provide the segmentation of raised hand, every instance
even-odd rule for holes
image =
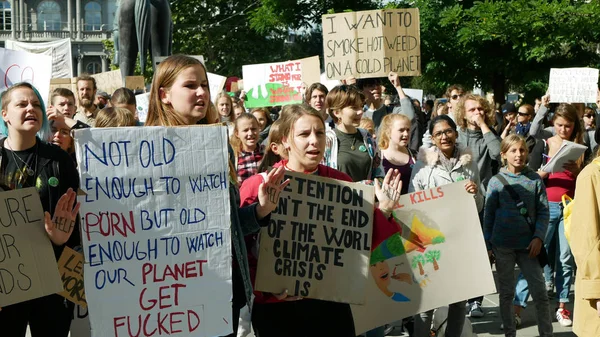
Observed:
[[[375,193],[379,202],[378,208],[385,214],[389,216],[389,213],[391,213],[397,204],[400,198],[402,187],[401,175],[397,169],[392,170],[390,169],[386,174],[383,181],[383,185],[380,185],[379,180],[375,179],[374,183],[375,187]]]
[[[290,183],[289,179],[283,182],[282,181],[285,175],[285,171],[284,167],[277,167],[279,168],[274,168],[268,173],[264,182],[259,185],[258,194],[257,216],[259,220],[267,216],[276,209],[281,191]]]
[[[67,192],[61,196],[57,203],[54,213],[54,217],[51,217],[50,212],[45,212],[45,229],[50,239],[55,245],[60,246],[66,243],[70,237],[74,229],[76,220],[80,206],[80,202],[76,202],[76,194],[70,187]]]

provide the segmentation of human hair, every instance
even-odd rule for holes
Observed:
[[[60,96],[61,97],[72,98],[74,103],[76,101],[74,93],[70,90],[66,88],[58,88],[54,89],[51,95],[50,102],[51,105],[54,105],[54,100],[55,98]]]
[[[293,137],[294,125],[301,117],[306,116],[312,116],[318,118],[325,129],[325,124],[322,116],[318,111],[311,107],[305,104],[293,104],[285,106],[282,110],[281,117],[277,120],[281,120],[280,131],[282,136],[282,140],[285,138],[292,139]]]
[[[231,96],[225,91],[220,91],[222,92],[218,93],[215,99],[214,103],[218,110],[218,103],[221,98],[226,98],[229,104],[229,112],[227,116],[228,117],[230,118],[230,121],[233,121],[231,120],[233,109],[233,101]]]
[[[561,103],[556,109],[552,119],[553,124],[559,117],[564,119],[570,123],[573,123],[573,131],[570,137],[569,141],[571,141],[579,144],[583,144],[583,124],[577,113],[577,109],[571,104]]]
[[[440,106],[441,105],[444,112],[445,112],[444,115],[447,115],[448,113],[448,109],[447,102],[443,102],[442,100],[438,99],[437,98],[434,104],[431,117],[434,118],[438,116],[438,110]]]
[[[51,135],[51,132],[44,102],[38,90],[31,84],[27,82],[22,82],[14,84],[10,87],[0,95],[0,104],[3,111],[7,110],[8,106],[12,99],[11,95],[16,89],[25,88],[31,89],[39,100],[40,106],[42,113],[42,124],[40,130],[38,130],[37,135],[40,139],[44,141],[48,140]],[[7,123],[2,119],[0,126],[0,133],[8,137],[9,132]]]
[[[459,92],[464,94],[466,92],[464,88],[460,85],[456,84],[452,84],[454,85],[449,86],[446,91],[444,95],[444,97],[450,100],[452,91],[455,90]]]
[[[534,107],[532,105],[528,104],[524,104],[518,107],[526,109],[527,113],[531,116],[533,117],[534,113],[535,115]]]
[[[381,80],[378,78],[360,78],[362,79],[357,79],[356,84],[356,86],[359,88],[357,89],[363,90],[365,87],[375,85],[381,85]]]
[[[267,144],[263,158],[258,168],[258,172],[265,172],[276,163],[280,161],[282,158],[286,158],[288,156],[282,146],[279,147],[279,153],[275,153],[272,149],[270,145],[275,144],[281,145],[283,141],[283,134],[281,131],[282,119],[277,119],[271,126],[267,140]]]
[[[60,129],[56,127],[56,123],[53,119],[52,121],[49,121],[50,130],[51,134],[48,139],[48,142],[53,142],[54,135],[56,132],[60,132]],[[75,148],[74,139],[71,133],[70,134],[70,130],[67,126],[66,130],[69,130],[68,133],[68,138],[70,139],[70,143],[69,146],[66,151],[67,153],[71,154],[75,152]]]
[[[135,114],[128,109],[124,108],[112,107],[105,107],[99,111],[96,117],[96,127],[100,128],[105,127],[119,127],[136,126],[137,122],[135,116]]]
[[[359,124],[359,128],[365,129],[366,130],[372,135],[376,134],[375,133],[375,126],[374,121],[370,118],[366,117],[362,117]]]
[[[265,128],[273,123],[272,118],[271,118],[269,109],[265,107],[261,107],[263,108],[255,108],[249,113],[254,114],[255,112],[262,113],[265,119],[266,119],[266,123]]]
[[[341,110],[346,107],[360,106],[362,108],[365,102],[365,97],[363,93],[356,86],[352,85],[340,85],[335,87],[327,94],[326,101],[326,108],[328,113],[334,122],[334,123],[338,123],[338,119],[333,112]]]
[[[529,154],[529,150],[526,141],[526,139],[520,135],[514,134],[508,134],[501,142],[501,148],[500,150],[501,154],[506,154],[512,146],[518,144],[522,144],[525,150],[525,158],[527,158]],[[507,164],[504,158],[502,158],[502,162],[503,166],[506,166]]]
[[[254,122],[258,130],[258,122],[255,116],[249,113],[242,113],[234,122],[234,130],[231,136],[230,137],[230,143],[236,155],[240,153],[242,150],[242,143],[241,139],[235,134],[238,132],[239,123],[244,120],[250,120]],[[259,146],[259,144],[256,145]]]
[[[436,124],[443,122],[446,122],[456,133],[457,129],[457,125],[449,116],[445,115],[439,115],[434,118],[430,121],[429,128],[429,132],[433,137],[433,130]]]
[[[136,98],[134,93],[131,89],[123,87],[116,89],[112,95],[110,101],[113,106],[118,105],[116,104],[122,105],[120,104],[127,105],[136,105]]]
[[[411,123],[410,119],[406,115],[402,114],[387,114],[382,120],[379,129],[379,134],[377,138],[378,145],[379,149],[387,149],[390,144],[390,138],[393,125],[395,121],[400,120],[407,122],[410,128]]]
[[[484,97],[474,94],[470,93],[464,95],[458,102],[454,115],[456,120],[457,125],[462,129],[467,128],[468,122],[466,116],[466,112],[465,105],[467,101],[475,101],[479,103],[484,110],[484,119],[485,123],[489,126],[494,125],[495,119],[495,114],[488,102]]]
[[[206,73],[205,67],[198,59],[183,55],[172,55],[161,62],[158,66],[155,72],[151,88],[147,118],[145,124],[149,126],[179,126],[187,124],[178,112],[174,110],[171,104],[162,103],[161,94],[161,90],[166,90],[170,89],[181,72],[190,67],[199,66]],[[215,122],[208,118],[209,105],[207,100],[207,116],[203,117],[204,122],[208,121]],[[205,90],[209,91],[208,86]],[[210,91],[207,96],[210,97]]]
[[[91,81],[93,84],[93,89],[94,91],[98,89],[97,88],[96,79],[89,74],[82,74],[76,78],[77,88],[78,90],[79,88],[78,84],[79,82],[80,81]]]
[[[312,94],[312,92],[315,90],[321,91],[325,96],[327,96],[329,91],[326,86],[318,82],[312,84],[307,88],[305,98],[305,102],[310,105],[310,101]]]

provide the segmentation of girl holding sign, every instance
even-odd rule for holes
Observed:
[[[204,124],[215,119],[207,116],[210,99],[209,86],[205,67],[197,59],[182,55],[172,55],[159,64],[153,80],[147,119],[145,125],[150,126],[178,126]],[[255,202],[244,207],[239,207],[240,201],[236,175],[232,165],[233,156],[230,148],[230,182],[229,186],[231,211],[231,224],[232,244],[234,256],[232,267],[233,305],[233,333],[228,336],[236,336],[240,310],[244,305],[249,304],[252,292],[244,236],[253,233],[258,232],[261,226],[266,226],[270,218],[270,214],[276,207],[278,200],[270,200],[266,192],[269,189],[280,191],[286,186],[288,182],[281,183],[284,175],[284,169],[274,169],[268,174],[268,178],[260,188],[259,196]],[[197,132],[203,132],[200,127]]]
[[[0,132],[8,137],[0,140],[0,184],[11,189],[35,187],[39,193],[42,205],[45,212],[45,228],[53,247],[57,261],[65,246],[74,247],[80,244],[78,227],[76,224],[79,205],[76,201],[76,191],[79,187],[78,175],[74,163],[69,155],[58,147],[47,143],[41,139],[48,139],[50,132],[43,101],[36,89],[30,83],[17,83],[1,94],[2,117]],[[74,305],[62,296],[55,294],[3,307],[0,313],[0,327],[3,336],[25,336],[28,324],[30,326],[32,337],[45,336],[53,336],[66,337],[69,332]],[[57,223],[68,223],[68,227],[58,227]],[[30,280],[37,276],[29,275]]]
[[[480,183],[477,165],[469,149],[459,148],[457,144],[458,132],[456,123],[447,115],[441,115],[432,119],[428,130],[435,145],[431,148],[421,148],[417,162],[413,168],[409,189],[409,193],[425,190],[460,181],[464,181],[466,191],[474,195],[478,213],[483,209],[483,196],[478,189]],[[461,301],[449,305],[447,325],[445,331],[445,336],[460,336],[464,325],[466,310],[466,301]],[[433,309],[415,316],[414,337],[423,337],[430,336],[430,332]]]
[[[292,295],[286,290],[280,294],[261,293],[257,291],[253,309],[252,321],[256,332],[260,337],[279,336],[355,336],[353,316],[348,304],[312,299],[302,299]],[[326,145],[325,126],[322,116],[319,112],[305,105],[291,105],[286,107],[286,113],[282,115],[280,131],[283,136],[282,142],[289,158],[281,161],[274,166],[297,172],[348,181],[352,181],[351,177],[332,168],[319,164],[323,159]],[[382,188],[377,180],[375,184],[375,193],[379,201],[379,207],[375,209],[372,242],[380,242],[391,233],[396,233],[400,230],[398,224],[390,220],[391,212],[398,202],[402,183],[397,170],[390,170],[386,176]],[[248,205],[260,200],[262,186],[269,180],[269,176],[255,175],[244,182],[240,191],[244,205]],[[255,272],[257,264],[257,256],[250,254],[251,264]]]

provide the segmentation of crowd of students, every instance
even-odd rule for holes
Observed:
[[[497,109],[495,104],[456,85],[450,86],[443,99],[425,102],[424,108],[405,94],[397,74],[391,73],[388,78],[399,104],[387,102],[380,79],[358,79],[355,84],[341,84],[330,90],[318,82],[309,86],[304,94],[306,103],[246,111],[242,97],[232,97],[223,91],[211,103],[206,69],[197,59],[176,54],[160,62],[152,82],[146,126],[176,126],[223,123],[229,126],[231,233],[233,252],[232,276],[234,332],[230,336],[237,336],[238,322],[251,323],[257,336],[356,336],[349,304],[299,298],[285,290],[278,294],[254,292],[252,286],[258,261],[257,250],[259,228],[266,226],[287,181],[283,181],[285,170],[374,185],[377,202],[374,217],[373,242],[399,227],[391,215],[400,195],[461,181],[477,206],[490,261],[495,261],[504,335],[515,336],[531,289],[540,336],[552,336],[552,315],[563,327],[573,324],[569,305],[575,262],[577,266],[575,332],[583,336],[600,336],[600,233],[600,205],[597,188],[600,181],[600,164],[584,166],[595,157],[600,132],[595,131],[596,110],[573,104],[550,104],[547,95],[536,105],[506,103]],[[75,247],[80,245],[75,191],[78,187],[72,130],[77,128],[139,126],[134,93],[125,87],[115,91],[107,102],[94,101],[98,89],[92,76],[80,76],[77,80],[78,109],[73,91],[59,88],[52,93],[47,110],[37,89],[26,83],[15,84],[1,95],[3,120],[0,129],[6,138],[0,141],[1,184],[4,189],[37,187],[46,214],[46,228],[58,259],[64,246]],[[72,305],[57,294],[5,307],[0,312],[0,329],[9,336],[24,336],[28,324],[33,336],[67,336],[72,315]],[[450,304],[444,336],[461,337],[466,316],[477,318],[485,315],[481,297]],[[539,168],[556,154],[564,140],[587,145],[590,150],[578,160],[567,163],[561,172],[547,173]],[[577,199],[571,242],[566,242],[562,195]],[[430,336],[433,310],[415,315],[411,336]],[[58,216],[77,222],[72,233],[56,233],[53,223]],[[553,315],[548,295],[556,287],[557,305]],[[368,332],[366,336],[384,336],[383,328]],[[517,283],[514,277],[515,263],[522,271]],[[578,316],[591,318],[595,309],[596,317],[584,323]],[[276,191],[275,198],[268,197],[268,190]]]

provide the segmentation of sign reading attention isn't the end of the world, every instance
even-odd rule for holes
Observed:
[[[397,9],[354,12],[326,15],[322,17],[324,56],[326,74],[328,79],[343,79],[352,76],[359,78],[367,78],[387,76],[389,72],[396,72],[403,76],[417,76],[421,74],[420,35],[419,9]]]

